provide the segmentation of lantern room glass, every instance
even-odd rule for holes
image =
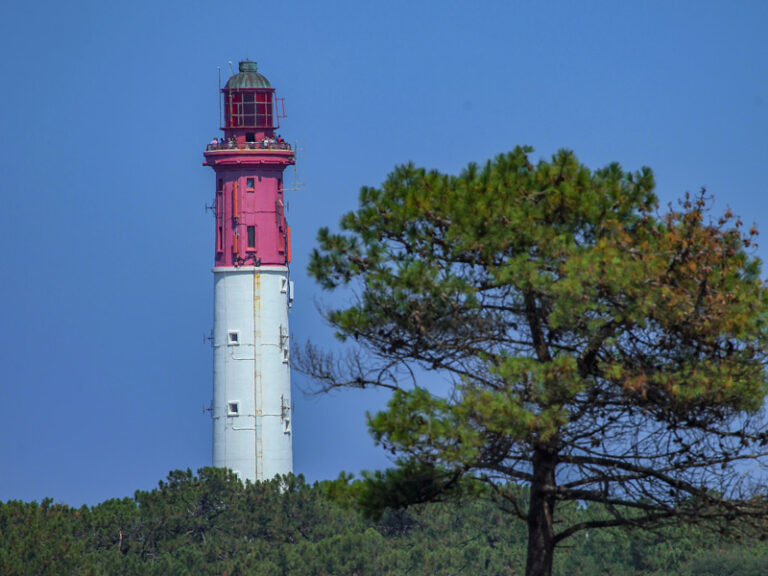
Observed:
[[[231,90],[225,91],[226,109],[226,128],[245,128],[272,129],[276,128],[274,123],[273,102],[273,92],[265,90]]]

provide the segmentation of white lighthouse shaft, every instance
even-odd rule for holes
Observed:
[[[231,468],[242,480],[261,481],[292,472],[292,456],[288,313],[292,297],[292,287],[286,266],[214,267],[214,388],[212,412],[213,418],[213,466]]]

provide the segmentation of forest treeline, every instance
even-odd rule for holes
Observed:
[[[420,505],[401,510],[387,510],[377,518],[366,517],[354,504],[355,482],[345,479],[309,484],[300,475],[246,486],[226,470],[204,468],[194,475],[190,470],[172,472],[154,491],[137,491],[133,498],[112,499],[91,507],[73,508],[47,499],[41,502],[0,502],[0,575],[157,576],[207,575],[254,576],[519,575],[525,573],[526,527],[487,497]],[[760,541],[729,541],[697,531],[696,526],[658,532],[611,530],[589,531],[569,540],[555,555],[554,575],[664,576],[762,576],[768,572],[768,543]],[[598,509],[574,506],[559,513],[574,516],[564,521],[585,519],[601,513]]]

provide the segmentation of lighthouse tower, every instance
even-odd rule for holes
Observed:
[[[224,109],[223,139],[211,142],[204,153],[206,165],[215,171],[215,221],[213,367],[213,466],[233,469],[243,481],[267,480],[292,471],[292,448],[288,313],[291,306],[293,287],[289,277],[290,235],[284,212],[283,171],[295,162],[294,151],[275,134],[278,123],[278,100],[268,80],[258,72],[255,61],[239,62],[239,72],[231,77],[221,91]]]

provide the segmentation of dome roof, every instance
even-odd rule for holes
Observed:
[[[267,78],[257,72],[257,63],[249,60],[239,61],[239,73],[230,77],[226,84],[225,89],[263,88],[270,89],[271,86]]]

